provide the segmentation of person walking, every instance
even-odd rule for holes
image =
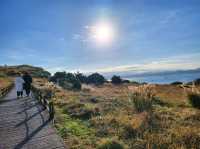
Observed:
[[[21,73],[17,73],[17,76],[15,80],[15,85],[17,94],[17,98],[23,97],[23,85],[25,82],[22,77]]]
[[[32,77],[30,76],[28,72],[25,72],[23,76],[24,83],[24,87],[27,97],[30,95],[31,85],[32,81]]]

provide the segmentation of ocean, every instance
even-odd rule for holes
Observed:
[[[200,78],[200,72],[194,72],[182,73],[178,72],[180,73],[173,72],[175,73],[167,74],[158,74],[152,75],[154,74],[148,75],[146,75],[126,77],[123,79],[126,79],[139,82],[155,83],[160,84],[167,84],[177,81],[183,82],[185,83],[190,82],[198,78]]]

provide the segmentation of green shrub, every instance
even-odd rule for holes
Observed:
[[[50,80],[51,81],[55,83],[57,83],[62,87],[66,89],[71,89],[80,90],[81,88],[81,82],[77,79],[75,75],[71,73],[61,72],[57,72],[54,74],[55,75],[51,77]]]
[[[63,127],[59,129],[59,132],[60,136],[64,138],[68,136],[69,130],[67,128]]]
[[[192,93],[188,95],[188,98],[191,105],[195,108],[196,108],[200,109],[200,94],[194,93]]]
[[[200,78],[198,79],[197,79],[194,81],[195,85],[200,85]]]
[[[76,80],[75,81],[74,79],[72,88],[76,90],[81,90],[81,85],[80,81]]]
[[[140,83],[136,81],[130,81],[130,83],[135,85],[139,85]]]
[[[63,79],[67,77],[66,74],[66,72],[57,72],[50,78],[50,82],[51,81],[55,83],[59,82],[58,81]]]
[[[93,115],[97,114],[95,110],[94,106],[81,103],[73,103],[69,105],[66,105],[64,108],[64,112],[68,114],[72,117],[81,119],[85,120],[90,119]]]
[[[88,83],[94,84],[97,85],[103,85],[101,84],[105,83],[106,79],[104,78],[105,77],[98,73],[94,73],[88,76]]]
[[[0,71],[0,77],[6,77],[8,76],[4,73],[1,73]]]
[[[72,89],[73,85],[73,84],[63,79],[61,81],[60,79],[58,83],[62,88],[67,89]]]
[[[122,146],[122,142],[121,144],[118,140],[112,139],[103,139],[101,143],[98,145],[97,149],[124,149],[125,148],[123,144]]]
[[[121,84],[122,82],[122,80],[120,76],[118,76],[114,75],[111,79],[111,82],[114,84]]]
[[[82,83],[87,83],[88,81],[88,80],[87,76],[86,76],[81,73],[77,72],[75,75],[78,80]]]
[[[177,82],[172,82],[171,85],[182,85],[183,83],[184,82],[175,81]]]
[[[131,81],[129,80],[122,80],[122,83],[131,83]]]

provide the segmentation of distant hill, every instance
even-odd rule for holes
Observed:
[[[139,73],[133,74],[135,73],[130,74],[128,73],[123,75],[123,77],[130,77],[145,76],[157,76],[155,75],[159,76],[164,75],[176,74],[179,75],[177,74],[192,73],[199,73],[200,75],[200,68],[196,68],[198,69],[184,70],[177,70],[167,71],[153,72],[149,72]]]
[[[30,73],[32,77],[43,77],[47,78],[50,77],[51,74],[47,71],[40,67],[38,67],[27,65],[22,65],[12,66],[8,66],[4,65],[6,66],[0,66],[0,76],[17,76],[15,75],[19,72],[24,73],[22,72],[26,72]]]
[[[119,75],[123,78],[139,77],[154,76],[168,75],[172,74],[176,74],[179,75],[177,74],[193,73],[199,73],[200,75],[200,68],[196,68],[198,69],[182,70],[170,70],[166,71],[168,70],[164,71],[166,70],[160,71],[149,71],[145,72],[133,71],[115,72],[107,73],[103,73],[105,77],[109,79],[110,78],[115,74],[115,75]]]

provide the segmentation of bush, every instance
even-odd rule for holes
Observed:
[[[137,111],[139,112],[148,111],[152,109],[152,100],[150,99],[148,99],[141,94],[135,93],[131,95],[131,100],[134,104],[134,106],[136,110]]]
[[[135,85],[139,85],[140,83],[136,81],[131,81],[131,83]]]
[[[94,73],[88,76],[88,81],[87,79],[88,83],[89,83],[97,85],[101,85],[105,83],[106,79],[104,78],[105,77],[98,73]]]
[[[122,80],[122,83],[130,83],[130,80]]]
[[[50,78],[50,82],[51,81],[55,83],[59,83],[59,80],[64,80],[62,79],[66,78],[66,72],[57,72]]]
[[[3,73],[0,72],[0,77],[7,77],[7,75]]]
[[[75,89],[80,90],[81,88],[81,82],[77,79],[75,75],[71,73],[61,72],[57,72],[54,74],[55,75],[51,77],[50,80],[51,81],[55,83],[57,83],[62,87],[66,89]]]
[[[142,87],[137,90],[139,91],[135,91],[137,92],[131,94],[130,97],[130,102],[131,100],[134,105],[134,109],[135,108],[137,112],[150,111],[152,110],[153,100],[154,102],[155,96],[151,89],[147,87],[145,88],[146,87]]]
[[[64,111],[66,112],[64,113],[68,113],[71,117],[82,119],[85,120],[90,119],[93,115],[98,114],[94,106],[89,105],[81,103],[72,103],[72,104],[65,106]]]
[[[81,90],[81,84],[79,80],[75,80],[74,79],[72,88],[74,89]]]
[[[197,79],[194,81],[195,85],[200,85],[200,78],[198,79]]]
[[[114,75],[111,79],[111,82],[114,84],[121,84],[122,82],[122,80],[120,76],[118,76]]]
[[[188,98],[191,105],[195,108],[196,108],[200,109],[200,94],[194,93],[192,93],[188,95]]]
[[[118,140],[112,139],[103,139],[102,141],[97,148],[98,149],[124,149],[125,148]]]
[[[78,80],[82,83],[87,83],[88,81],[87,76],[86,76],[81,73],[77,72],[75,75]]]
[[[184,82],[175,81],[177,82],[172,82],[171,85],[182,85],[183,83]]]
[[[39,70],[35,71],[37,70],[33,71],[34,70],[30,71],[32,70],[27,71],[31,74],[31,76],[35,77],[44,78],[50,78],[51,74],[47,71],[43,70]],[[23,72],[23,71],[22,70],[22,72]],[[25,71],[24,70],[24,72],[25,72]]]

